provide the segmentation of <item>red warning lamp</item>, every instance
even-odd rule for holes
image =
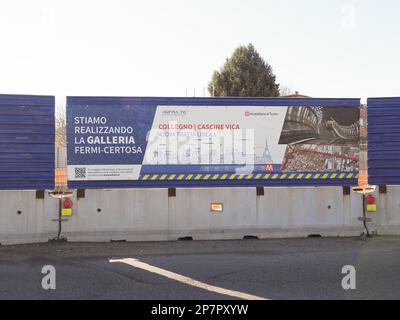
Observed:
[[[376,203],[376,199],[373,195],[369,195],[366,197],[366,201],[367,205],[375,205]]]
[[[366,201],[367,209],[368,212],[376,212],[377,210],[377,202],[376,197],[372,195],[368,195],[365,200]]]
[[[63,208],[66,209],[71,209],[73,207],[73,203],[71,199],[67,198],[68,199],[64,199],[63,204]]]

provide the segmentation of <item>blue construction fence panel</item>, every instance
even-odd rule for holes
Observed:
[[[51,96],[7,95],[0,94],[0,190],[27,190],[50,189],[54,189],[55,153],[55,98]]]
[[[373,185],[400,185],[400,98],[368,98],[368,161],[369,183]]]
[[[356,186],[359,170],[359,149],[360,99],[263,98],[191,98],[67,97],[68,187],[73,188],[133,188],[198,187],[305,186]]]

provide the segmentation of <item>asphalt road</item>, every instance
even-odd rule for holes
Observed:
[[[372,239],[356,238],[328,239],[257,240],[227,241],[152,243],[119,243],[93,244],[51,243],[47,244],[0,247],[0,299],[159,299],[163,300],[184,299],[240,299],[237,293],[269,299],[400,299],[400,238],[388,237],[377,237]],[[356,290],[346,291],[342,289],[341,283],[344,276],[341,272],[344,265],[353,265],[356,269]],[[44,290],[41,285],[44,276],[41,272],[44,265],[53,265],[56,271],[56,290]],[[140,267],[118,262],[111,263],[109,259],[123,259],[125,258],[136,259],[131,261],[140,261]],[[195,283],[182,281],[178,276],[188,277],[203,284],[211,286],[211,289],[198,287]],[[214,288],[229,290],[235,294],[231,295],[222,293]]]

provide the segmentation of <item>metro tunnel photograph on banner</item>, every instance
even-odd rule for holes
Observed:
[[[294,172],[301,171],[306,171],[353,172],[358,170],[359,166],[359,157],[360,115],[359,110],[346,108],[302,107],[289,107],[287,113],[281,135],[279,144],[287,145],[286,151],[282,165],[281,170]]]

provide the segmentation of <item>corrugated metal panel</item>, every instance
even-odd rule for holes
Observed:
[[[0,95],[0,189],[4,190],[45,189],[54,189],[54,184],[55,154],[54,156],[55,144],[55,98],[50,96],[6,95]]]
[[[221,179],[222,178],[194,181],[187,181],[186,176],[179,180],[175,179],[170,180],[168,179],[146,179],[143,176],[140,180],[124,181],[67,181],[70,188],[94,188],[98,189],[117,188],[153,188],[176,187],[244,187],[267,186],[353,186],[357,185],[358,172],[343,174],[316,175],[316,174],[302,172],[301,174],[282,174],[277,177],[271,176],[263,179],[245,178],[241,180],[237,180]],[[164,105],[173,106],[272,106],[308,106],[360,108],[360,99],[334,99],[324,98],[320,99],[310,98],[184,98],[124,97],[67,97],[67,122],[69,122],[68,117],[68,109],[80,106],[144,106],[160,106]],[[294,176],[293,178],[289,179],[290,176]]]
[[[368,154],[369,182],[373,185],[400,185],[400,98],[370,98],[368,101]]]

